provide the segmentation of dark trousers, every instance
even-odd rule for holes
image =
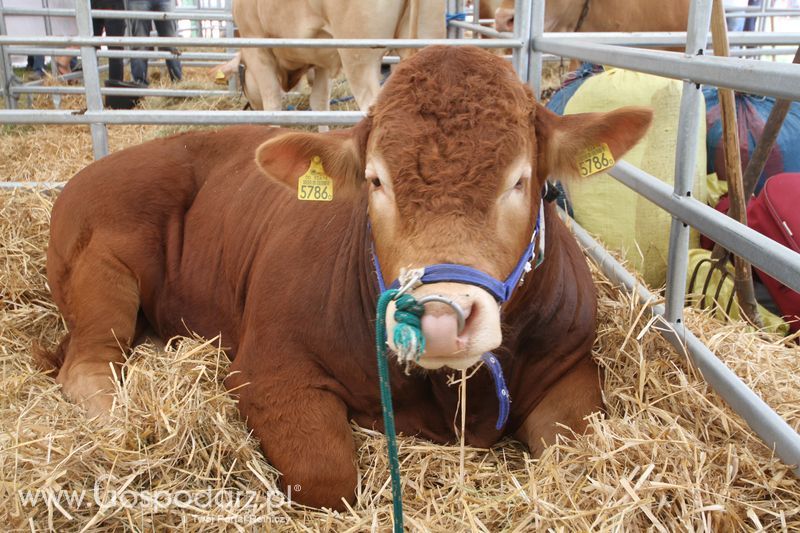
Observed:
[[[28,55],[27,58],[27,68],[35,72],[42,74],[44,73],[45,63],[45,57],[42,55]]]
[[[101,36],[104,29],[107,36],[124,36],[126,28],[126,19],[93,18],[93,34],[96,36]],[[121,58],[110,58],[109,63],[109,79],[120,81],[124,80],[124,60]],[[125,10],[124,0],[91,0],[91,9]],[[110,50],[121,50],[121,47],[109,47]]]
[[[159,37],[175,37],[177,33],[177,25],[175,20],[152,20],[135,19],[131,21],[132,35],[136,37],[148,37],[151,29],[154,25]],[[146,11],[169,12],[173,10],[175,0],[128,0],[128,9],[132,11]],[[141,58],[132,58],[130,63],[132,76],[135,82],[147,84],[147,59]],[[167,59],[166,64],[170,78],[174,81],[182,80],[182,67],[179,59]],[[169,51],[176,52],[174,47]]]

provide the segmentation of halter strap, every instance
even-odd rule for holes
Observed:
[[[521,285],[526,274],[540,265],[544,261],[545,247],[545,225],[543,201],[541,199],[535,225],[530,242],[510,274],[503,282],[480,270],[464,265],[446,263],[431,265],[424,267],[422,276],[418,280],[423,284],[446,282],[464,283],[479,287],[487,291],[501,304],[509,300],[517,286]],[[372,243],[372,257],[378,280],[379,288],[381,293],[387,289],[378,258]],[[397,289],[401,286],[400,280],[396,278],[388,288]],[[539,254],[535,254],[537,236],[539,236]]]

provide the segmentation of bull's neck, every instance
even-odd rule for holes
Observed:
[[[348,277],[346,289],[352,295],[357,295],[359,307],[359,317],[348,317],[348,320],[361,320],[363,324],[374,324],[377,300],[379,295],[379,290],[373,265],[372,256],[371,236],[368,225],[367,208],[366,198],[358,198],[353,201],[350,219],[348,223],[348,233],[350,238],[345,240],[341,249],[337,260],[348,266],[350,272],[355,272],[356,275]]]

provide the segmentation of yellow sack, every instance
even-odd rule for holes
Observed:
[[[739,306],[734,296],[734,267],[728,262],[726,269],[730,275],[723,280],[723,273],[715,268],[708,279],[712,264],[706,260],[710,258],[711,252],[704,249],[690,249],[689,256],[687,282],[687,305],[702,309],[716,308],[714,316],[723,321],[730,319],[737,320],[741,317]],[[758,304],[758,311],[763,321],[765,330],[786,336],[789,331],[789,325],[779,317]]]
[[[657,288],[665,285],[671,215],[606,174],[599,174],[586,179],[575,179],[567,182],[568,195],[573,206],[575,219],[609,248],[620,252],[634,269],[638,271],[651,287]],[[564,114],[609,111],[620,107],[632,105],[651,107],[654,112],[654,121],[646,136],[623,159],[672,186],[674,182],[676,143],[682,82],[622,69],[611,69],[587,79],[567,103]],[[706,133],[705,120],[701,119],[697,140],[698,152],[693,194],[698,201],[706,202]],[[705,118],[705,101],[700,97],[700,104],[696,112]],[[693,232],[690,243],[691,248],[699,246],[699,236]]]

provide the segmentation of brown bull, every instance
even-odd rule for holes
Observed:
[[[370,251],[373,243],[388,284],[405,268],[449,262],[472,267],[503,280],[529,244],[547,174],[578,175],[578,160],[585,149],[605,143],[615,159],[621,157],[645,132],[652,113],[637,107],[607,113],[558,117],[540,106],[504,60],[478,49],[437,47],[425,49],[400,67],[387,83],[370,115],[352,129],[320,134],[251,126],[180,135],[124,150],[90,165],[69,182],[54,206],[48,258],[48,282],[70,331],[52,358],[65,394],[98,415],[112,407],[112,366],[123,364],[125,351],[146,325],[164,339],[191,330],[208,337],[220,334],[233,362],[225,384],[238,395],[240,409],[272,464],[282,472],[282,483],[301,484],[300,503],[338,508],[354,498],[357,476],[350,419],[364,426],[383,428],[374,349],[374,323],[378,285]],[[427,305],[422,327],[428,346],[418,368],[407,374],[399,364],[390,365],[397,430],[441,442],[452,441],[458,392],[448,385],[448,369],[469,367],[485,352],[493,349],[503,366],[512,400],[507,427],[496,430],[497,397],[489,374],[480,371],[470,380],[465,441],[487,447],[505,435],[517,436],[537,455],[565,425],[579,432],[585,427],[584,417],[601,406],[600,374],[590,354],[595,336],[596,296],[589,270],[580,249],[552,206],[545,203],[546,239],[544,262],[515,291],[503,310],[484,289],[463,283],[424,284],[413,295],[438,294],[458,302],[468,317],[460,333],[449,305]],[[332,202],[299,201],[298,179],[318,160],[332,184]]]
[[[687,27],[690,0],[547,0],[545,10],[545,32],[632,32],[665,31],[685,31]],[[495,26],[498,31],[513,31],[515,0],[503,0],[495,15]]]

